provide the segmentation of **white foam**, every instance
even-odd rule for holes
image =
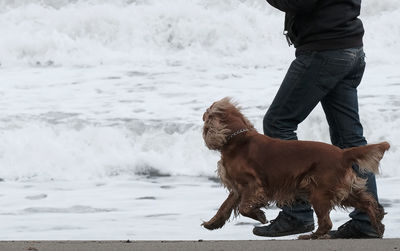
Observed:
[[[183,66],[157,67],[119,67],[73,68],[39,68],[15,69],[3,72],[3,84],[0,88],[1,125],[0,158],[0,178],[8,180],[96,180],[110,177],[146,175],[165,175],[214,176],[219,155],[205,148],[201,134],[203,112],[214,101],[225,96],[231,96],[241,104],[244,113],[262,133],[262,119],[278,88],[286,70],[273,68],[255,69],[232,66],[207,70]],[[393,145],[382,161],[382,174],[386,177],[397,177],[400,173],[396,165],[399,161],[398,126],[400,118],[397,114],[400,105],[396,94],[400,84],[400,76],[396,75],[395,66],[369,68],[359,89],[360,101],[360,113],[366,137],[371,143],[386,140]],[[321,107],[317,108],[300,126],[298,132],[300,139],[329,142],[328,127]],[[386,77],[382,77],[381,72],[386,72]]]
[[[1,162],[0,178],[7,180],[74,180],[103,179],[108,177],[146,175],[186,175],[193,176],[202,175],[213,176],[217,160],[204,148],[198,127],[193,128],[181,134],[176,132],[170,134],[166,132],[165,128],[145,130],[141,134],[122,127],[108,127],[88,125],[78,129],[62,125],[49,125],[39,123],[1,132],[0,156]]]
[[[246,1],[228,0],[218,2],[203,0],[177,0],[173,4],[163,1],[106,1],[102,0],[80,1],[55,0],[25,1],[1,1],[0,28],[2,32],[0,39],[0,59],[3,66],[27,65],[90,65],[142,62],[163,62],[168,60],[200,64],[237,63],[251,66],[282,63],[282,59],[288,56],[287,46],[282,35],[283,14],[275,10],[262,0],[250,0]],[[362,18],[366,25],[366,46],[373,60],[379,60],[383,54],[392,61],[398,62],[396,55],[400,48],[396,41],[399,36],[400,25],[393,21],[399,18],[399,8],[396,0],[388,0],[378,3],[367,1],[363,2]]]

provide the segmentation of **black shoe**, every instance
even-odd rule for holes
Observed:
[[[267,226],[260,227],[256,227],[253,229],[253,233],[258,236],[275,237],[285,236],[290,235],[303,233],[308,232],[314,230],[314,223],[305,223],[302,221],[290,216],[283,212],[280,212],[276,219],[269,221],[272,223]]]
[[[370,225],[369,224],[370,231],[366,232],[361,230],[360,228],[360,224],[359,224],[354,220],[350,220],[338,228],[339,229],[335,231],[331,231],[327,234],[329,235],[331,239],[364,239],[379,238],[383,238],[377,234],[375,230],[374,231]]]

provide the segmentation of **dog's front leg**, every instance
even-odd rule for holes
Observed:
[[[266,206],[265,198],[263,189],[260,187],[256,188],[252,187],[247,187],[247,188],[243,190],[242,195],[241,201],[239,205],[239,213],[243,215],[244,216],[251,218],[263,224],[265,224],[269,221],[266,219],[265,213],[259,208]]]
[[[213,218],[206,222],[203,222],[202,225],[203,226],[208,229],[211,230],[217,229],[223,227],[225,223],[230,217],[232,212],[238,205],[240,197],[236,193],[232,192],[231,191],[228,197],[223,203]]]

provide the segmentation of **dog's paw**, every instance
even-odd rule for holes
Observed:
[[[312,239],[312,234],[308,234],[306,235],[302,235],[298,236],[298,239],[301,240],[308,240]]]
[[[208,222],[204,222],[200,225],[209,230],[212,230],[220,228],[224,225],[222,224],[223,225],[219,224],[218,224],[214,221],[215,222],[209,221]]]
[[[297,238],[300,240],[321,239],[330,239],[330,238],[329,234],[325,234],[321,235],[314,233],[311,234],[301,235]]]
[[[268,220],[267,220],[264,212],[260,210],[257,212],[257,218],[260,223],[264,224],[268,223]]]
[[[318,237],[318,239],[331,239],[331,236],[329,234],[325,234],[323,235]]]
[[[203,227],[207,229],[212,230],[211,225],[209,222],[204,222],[200,225]]]

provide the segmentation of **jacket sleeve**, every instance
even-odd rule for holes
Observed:
[[[315,7],[318,0],[267,0],[268,3],[274,7],[284,12],[288,12],[296,14],[299,14],[304,13],[302,14],[310,13],[314,8]]]

